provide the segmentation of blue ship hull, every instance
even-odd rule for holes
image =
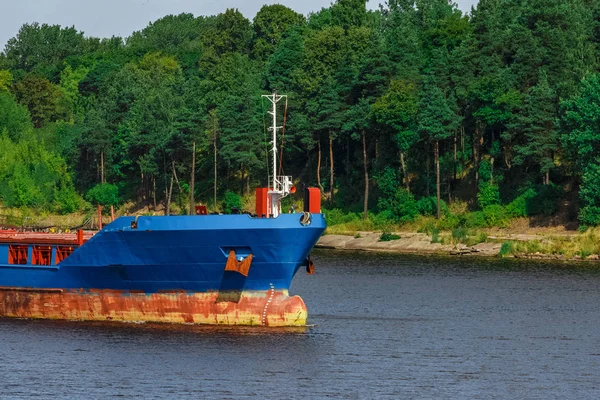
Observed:
[[[0,288],[12,296],[3,296],[4,312],[0,303],[0,315],[37,317],[37,311],[32,311],[30,306],[23,312],[10,313],[10,307],[22,306],[21,301],[50,301],[46,298],[52,290],[85,296],[95,293],[117,293],[119,298],[141,293],[153,302],[166,300],[160,296],[166,293],[183,293],[178,297],[193,296],[196,301],[202,293],[226,296],[237,293],[238,303],[241,295],[265,297],[269,292],[271,297],[285,297],[295,273],[307,262],[307,256],[325,229],[325,221],[322,214],[312,214],[311,223],[303,226],[300,222],[302,214],[283,214],[275,218],[254,218],[244,215],[173,216],[163,217],[120,217],[104,228],[57,265],[9,264],[9,244],[0,244]],[[238,261],[250,257],[251,263],[247,276],[235,271],[226,271],[225,266],[233,251]],[[16,293],[24,292],[37,294],[24,300],[15,299]],[[67,307],[62,299],[54,309]],[[48,310],[41,317],[54,316]],[[83,310],[77,310],[76,315],[82,315]],[[111,305],[117,300],[107,300]],[[201,308],[207,305],[195,304]]]

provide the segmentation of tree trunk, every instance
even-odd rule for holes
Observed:
[[[549,185],[550,184],[549,175],[549,170],[547,170],[545,174],[545,185]]]
[[[410,186],[407,172],[405,160],[403,151],[401,151],[400,154],[400,161],[402,170],[403,178],[403,183],[407,191],[410,192]]]
[[[363,216],[363,220],[367,220],[368,214],[368,209],[369,187],[369,180],[367,164],[366,136],[364,131],[362,132],[363,156],[363,160],[365,179],[365,184],[364,203]]]
[[[104,161],[104,153],[105,152],[101,151],[101,183],[104,184],[105,182],[105,178]]]
[[[239,182],[240,186],[239,188],[239,192],[240,196],[244,196],[245,185],[244,178],[244,165],[242,164],[241,163],[240,168],[241,178]]]
[[[330,204],[334,204],[334,168],[333,149],[333,142],[332,138],[331,131],[329,131],[329,142],[330,164]]]
[[[173,173],[170,180],[169,190],[168,188],[167,202],[165,211],[165,215],[170,215],[170,208],[172,196],[173,182],[174,180]]]
[[[475,172],[475,186],[477,190],[479,181],[479,169],[481,158],[481,146],[483,143],[483,138],[481,126],[481,123],[477,122],[475,124],[475,138],[473,147],[473,151]]]
[[[250,193],[249,175],[249,171],[247,170],[245,173],[246,191],[246,195],[247,197]]]
[[[213,206],[216,211],[217,207],[217,142],[216,125],[216,121],[214,121],[213,126],[214,148],[214,175],[213,194],[214,198],[213,199],[214,203]]]
[[[465,135],[465,128],[463,124],[461,124],[461,151],[464,155],[465,149],[465,139],[464,141]]]
[[[172,164],[172,168],[173,176],[175,180],[176,184],[177,183],[180,194],[184,192],[183,191],[180,181],[178,179],[176,172],[175,166],[175,162],[173,160]]]
[[[345,165],[346,171],[350,171],[351,168],[350,163],[350,138],[347,138],[346,151],[346,156]],[[346,173],[345,175],[344,173],[346,185],[347,184],[349,183],[349,173]]]
[[[493,183],[494,163],[495,159],[493,154],[491,154],[490,161],[490,184]],[[494,130],[492,128],[491,137],[491,149],[490,153],[493,153],[494,144],[495,138],[494,134]]]
[[[320,138],[319,137],[318,144],[318,154],[317,173],[317,183],[322,193],[323,191],[323,187],[321,183],[321,173],[320,175],[321,167],[321,159],[322,155]]]
[[[156,196],[156,177],[157,176],[153,175],[153,208],[155,212],[157,207]]]
[[[436,177],[437,204],[437,219],[440,219],[441,215],[441,209],[440,205],[441,199],[440,174],[439,150],[439,141],[436,141],[435,144],[434,155],[435,159]]]
[[[143,171],[140,170],[141,177],[140,186],[141,184],[140,191],[140,195],[142,203],[142,205],[145,200],[145,186],[144,175]]]
[[[193,142],[192,161],[191,181],[190,186],[190,196],[189,215],[193,215],[194,213],[194,209],[195,201],[194,197],[195,183],[195,161],[196,145],[195,141]]]
[[[430,195],[430,154],[428,150],[426,153],[427,154],[426,161],[426,197],[429,197]]]
[[[453,169],[453,178],[456,182],[457,176],[457,132],[455,132],[454,135],[454,142],[453,144],[454,148]]]

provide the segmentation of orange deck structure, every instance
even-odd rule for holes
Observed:
[[[88,241],[96,232],[91,231],[84,231],[80,230],[74,233],[57,233],[37,232],[8,230],[0,230],[0,243],[31,245],[70,245],[79,246]]]

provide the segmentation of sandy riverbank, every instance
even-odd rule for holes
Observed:
[[[363,251],[390,252],[406,254],[421,254],[426,255],[431,254],[467,256],[499,257],[504,243],[542,243],[555,240],[555,237],[551,237],[532,234],[517,234],[489,236],[487,241],[473,245],[436,243],[432,242],[431,236],[424,233],[416,233],[402,232],[398,233],[399,239],[386,241],[380,241],[381,233],[375,232],[361,232],[355,236],[332,234],[328,234],[321,237],[315,247],[318,248],[329,249]],[[561,260],[566,261],[598,261],[600,257],[596,254],[561,254],[557,252],[548,253],[543,251],[522,251],[511,254],[502,254],[503,257]],[[560,240],[564,241],[577,240],[578,235],[564,235]]]
[[[473,246],[433,243],[431,241],[431,236],[421,233],[403,233],[399,234],[400,238],[396,240],[384,241],[379,241],[381,233],[371,232],[360,232],[359,237],[342,235],[326,235],[321,237],[315,247],[318,248],[324,248],[346,250],[358,250],[373,251],[392,252],[416,254],[468,254],[488,256],[496,256],[500,253],[501,243],[480,243]]]

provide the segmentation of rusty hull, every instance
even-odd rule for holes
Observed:
[[[287,290],[272,289],[264,291],[222,292],[192,293],[184,292],[171,292],[147,294],[104,290],[80,291],[70,291],[59,289],[36,289],[0,287],[0,317],[5,317],[97,321],[148,322],[222,325],[252,325],[277,327],[286,326],[305,326],[307,318],[307,310],[303,300],[298,296],[289,296]]]

